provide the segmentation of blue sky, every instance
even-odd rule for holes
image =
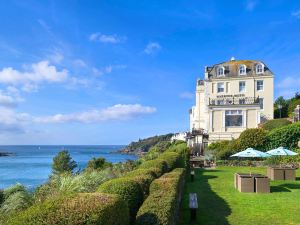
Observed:
[[[264,61],[275,74],[275,96],[291,97],[299,89],[300,83],[299,71],[300,59],[300,2],[295,0],[254,0],[218,1],[158,1],[154,0],[118,1],[45,1],[16,1],[0,2],[0,118],[0,144],[126,144],[132,140],[162,133],[183,131],[188,129],[188,110],[194,103],[194,92],[196,79],[203,76],[204,66],[229,60],[232,55],[237,59],[256,59]]]

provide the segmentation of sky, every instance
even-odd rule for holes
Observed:
[[[248,59],[261,60],[275,73],[275,96],[291,97],[300,88],[300,73],[298,69],[300,62],[300,2],[296,0],[213,0],[207,1],[175,0],[126,0],[86,0],[43,1],[33,0],[12,0],[0,2],[0,144],[80,144],[84,145],[99,144],[127,144],[131,141],[154,135],[188,130],[189,126],[188,110],[194,103],[194,92],[197,78],[203,78],[204,67],[229,60],[233,56],[237,59]]]

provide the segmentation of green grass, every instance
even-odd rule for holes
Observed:
[[[242,193],[238,192],[233,186],[234,180],[233,176],[235,172],[249,172],[266,174],[266,168],[234,167],[219,167],[214,170],[209,170],[197,169],[194,182],[190,182],[190,176],[187,177],[181,209],[181,218],[179,224],[184,225],[188,224],[211,225],[300,225],[300,170],[297,171],[297,181],[271,181],[271,194]],[[199,206],[197,213],[197,221],[190,223],[190,214],[188,206],[189,202],[189,193],[193,192],[197,193]]]

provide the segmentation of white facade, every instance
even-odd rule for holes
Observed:
[[[181,141],[186,141],[187,133],[188,132],[182,132],[174,134],[171,138],[171,142],[178,140]]]
[[[231,61],[215,65],[211,67],[206,67],[205,70],[204,80],[198,80],[196,87],[196,104],[190,109],[190,131],[195,130],[204,129],[209,135],[209,141],[224,140],[230,140],[239,136],[241,132],[248,128],[256,128],[262,120],[273,119],[273,99],[274,89],[273,85],[274,75],[263,62],[250,60],[231,60]]]

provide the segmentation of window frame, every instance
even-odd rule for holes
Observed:
[[[244,121],[245,119],[244,114],[242,110],[225,110],[224,114],[224,118],[225,128],[232,128],[237,127],[235,128],[240,128],[244,127]],[[238,116],[241,117],[240,125],[228,125],[227,120],[227,118],[234,117],[234,116]]]
[[[256,91],[264,91],[264,80],[257,80],[256,83]],[[259,85],[263,88],[262,89],[258,89],[258,83],[261,82],[262,82],[262,85]]]
[[[225,69],[222,65],[221,67],[218,67],[217,70],[217,77],[220,77],[225,76]],[[222,72],[220,75],[219,71],[222,70]]]
[[[246,75],[247,73],[247,69],[246,65],[243,64],[239,66],[239,75]],[[244,72],[242,74],[241,72],[241,68],[243,68]]]
[[[246,91],[246,81],[239,81],[239,93],[245,93]],[[242,92],[241,89],[241,83],[244,83],[244,89]]]
[[[257,64],[255,70],[257,75],[258,74],[262,74],[264,71],[264,65],[262,63],[258,63],[260,64]],[[258,71],[259,67],[261,67],[261,71]]]
[[[217,85],[217,93],[224,93],[225,91],[225,86],[224,82],[218,82]],[[219,85],[220,85],[223,84],[223,91],[219,91]]]

